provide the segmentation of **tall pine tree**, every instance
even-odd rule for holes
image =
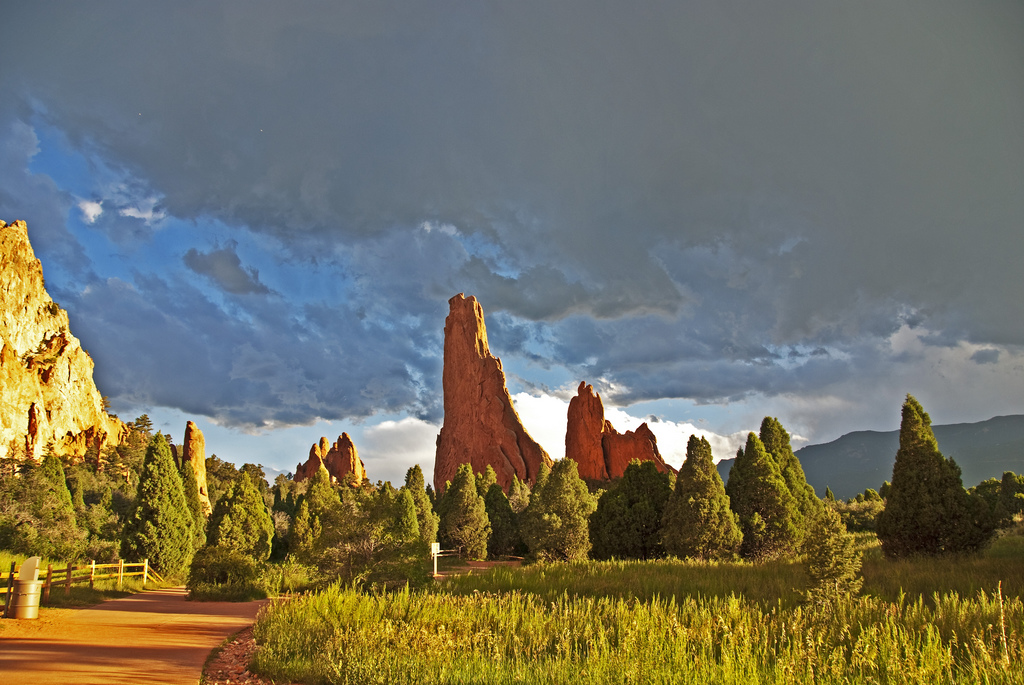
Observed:
[[[487,545],[491,531],[484,500],[477,492],[475,477],[469,464],[462,464],[457,471],[454,479],[443,495],[440,504],[440,515],[439,538],[444,547],[458,549],[471,559],[485,559],[487,555]]]
[[[158,431],[149,442],[142,467],[135,504],[124,525],[121,548],[122,557],[131,560],[147,559],[159,573],[174,575],[181,573],[188,567],[195,549],[194,520],[186,502],[183,486],[164,436]]]
[[[963,487],[960,468],[940,452],[932,430],[930,417],[916,399],[908,394],[902,409],[899,449],[896,454],[891,484],[887,493],[885,509],[878,515],[877,532],[884,553],[892,559],[916,555],[933,555],[977,550],[988,538],[992,531],[980,524]]]
[[[420,539],[428,544],[436,541],[439,522],[439,518],[435,512],[426,490],[423,473],[419,465],[408,468],[403,489],[408,491],[411,495],[415,504]]]
[[[794,525],[798,531],[798,544],[803,540],[809,528],[817,519],[823,506],[821,501],[816,495],[813,488],[807,481],[802,467],[791,446],[790,436],[778,419],[773,417],[765,417],[761,424],[759,436],[767,452],[775,459],[786,485],[797,504],[797,511],[794,516]]]
[[[794,519],[798,514],[798,505],[786,484],[775,459],[768,454],[757,435],[750,433],[745,447],[740,450],[730,472],[726,490],[733,510],[737,514],[743,536],[741,552],[744,557],[754,559],[765,559],[788,555],[796,552],[799,535]]]
[[[742,539],[737,516],[732,510],[721,478],[713,461],[711,447],[707,440],[691,435],[688,442],[686,458],[679,471],[673,493],[666,505],[663,517],[663,540],[667,552],[676,556],[703,559],[727,559],[733,557],[739,550]]]

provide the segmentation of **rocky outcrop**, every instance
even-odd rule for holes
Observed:
[[[187,421],[182,448],[180,468],[191,468],[195,476],[199,491],[200,506],[204,517],[209,517],[212,511],[211,503],[209,497],[205,461],[205,440],[203,434],[193,421]]]
[[[52,443],[56,454],[78,460],[90,453],[98,456],[106,445],[118,445],[128,433],[125,424],[105,412],[103,398],[93,382],[93,361],[70,330],[67,313],[53,301],[45,290],[42,267],[30,244],[26,224],[21,220],[9,225],[0,220],[0,409],[0,457],[41,459],[48,444]]]
[[[581,382],[578,388],[578,394],[570,402],[567,414],[566,457],[577,462],[579,475],[586,480],[603,481],[620,478],[631,460],[653,461],[660,472],[676,471],[665,463],[658,450],[656,437],[647,424],[643,423],[635,430],[620,435],[604,417],[603,403],[591,385]]]
[[[296,482],[300,482],[313,476],[322,465],[326,468],[333,482],[346,482],[361,484],[366,477],[365,467],[358,455],[357,450],[348,433],[343,433],[332,446],[326,437],[321,437],[319,443],[312,446],[307,461],[298,465],[293,478]]]
[[[450,311],[445,324],[443,381],[444,423],[438,436],[433,481],[436,492],[442,492],[461,464],[470,463],[475,473],[483,472],[489,464],[495,471],[498,484],[507,491],[515,475],[523,482],[534,483],[542,464],[552,465],[549,455],[525,430],[511,402],[500,360],[490,354],[482,307],[473,296],[467,297],[460,293],[449,300]]]

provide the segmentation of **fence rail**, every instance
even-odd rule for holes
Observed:
[[[116,563],[106,564],[97,564],[93,561],[83,564],[68,563],[64,569],[55,569],[52,564],[47,566],[41,598],[44,603],[49,599],[52,586],[63,586],[65,595],[70,595],[71,585],[88,583],[91,589],[97,580],[117,579],[117,587],[121,588],[124,578],[140,576],[144,587],[151,579],[158,582],[164,582],[163,578],[150,567],[147,559],[142,562],[134,563],[126,563],[122,560]],[[5,605],[12,591],[14,581],[21,567],[12,561],[9,574],[0,573],[0,591],[6,595]]]

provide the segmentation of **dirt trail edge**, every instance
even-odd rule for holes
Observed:
[[[0,680],[6,683],[22,682],[40,685],[73,683],[77,685],[147,683],[194,685],[198,683],[206,657],[229,635],[251,624],[263,602],[186,602],[184,587],[145,592],[120,599],[108,601],[90,609],[49,612],[38,621],[3,619],[4,628],[0,635]]]

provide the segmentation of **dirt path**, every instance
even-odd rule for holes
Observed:
[[[7,683],[98,685],[148,683],[194,685],[198,682],[205,659],[229,635],[252,623],[262,602],[233,603],[223,602],[186,602],[184,588],[171,588],[142,593],[82,610],[45,610],[38,621],[0,619],[0,680]]]

